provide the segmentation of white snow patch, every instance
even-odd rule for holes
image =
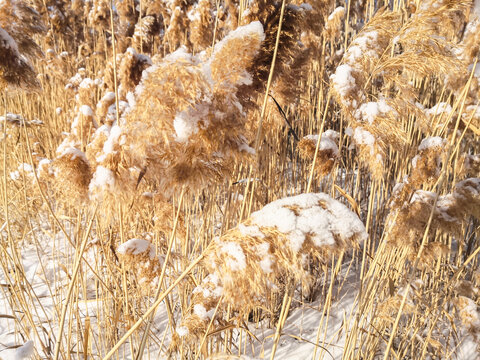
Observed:
[[[188,335],[189,333],[189,331],[187,327],[185,326],[181,326],[176,329],[176,332],[180,337],[184,337]]]
[[[148,252],[150,259],[155,259],[155,249],[153,245],[148,240],[134,238],[129,240],[118,247],[117,250],[118,253],[124,255],[139,255]]]
[[[3,44],[2,45],[3,48],[10,49],[14,52],[16,56],[20,56],[18,49],[17,43],[15,41],[4,29],[0,27],[0,40]]]
[[[425,111],[426,115],[431,116],[438,116],[444,113],[448,113],[447,114],[451,113],[453,109],[452,108],[449,104],[444,102],[440,102],[431,108]]]
[[[427,137],[421,141],[421,143],[418,148],[419,152],[420,151],[436,147],[443,147],[446,145],[447,141],[444,139],[440,137]]]
[[[245,236],[249,236],[253,237],[264,238],[265,236],[261,231],[258,226],[255,225],[251,226],[246,226],[245,224],[241,223],[238,227],[239,231]]]
[[[176,134],[176,140],[179,142],[186,142],[190,136],[196,134],[199,129],[199,123],[202,119],[205,124],[206,118],[210,110],[208,104],[199,104],[194,107],[189,107],[187,110],[179,112],[175,117],[174,122],[174,127]]]
[[[339,150],[336,141],[339,137],[339,136],[338,132],[331,130],[326,130],[322,135],[321,140],[320,138],[319,150],[332,150],[335,157],[339,155]],[[316,143],[318,142],[318,135],[308,135],[303,138],[305,138],[312,141]]]
[[[14,357],[15,360],[19,360],[23,359],[28,358],[34,355],[34,343],[32,340],[28,340],[25,344],[19,347],[15,350]]]
[[[204,320],[208,320],[209,318],[208,313],[204,305],[200,304],[195,304],[193,310],[194,314],[198,316],[200,319]]]
[[[372,150],[373,150],[373,146],[375,142],[375,137],[368,131],[361,127],[356,127],[353,134],[353,137],[356,143],[355,144],[372,146]]]
[[[85,153],[78,149],[74,147],[67,147],[69,148],[65,148],[59,157],[69,156],[70,154],[70,160],[72,161],[76,159],[77,157],[83,161],[83,162],[88,163]]]
[[[87,117],[93,117],[94,115],[94,113],[90,106],[86,105],[82,105],[81,107],[80,105],[79,111],[81,114]]]
[[[221,253],[228,255],[229,258],[226,259],[226,262],[229,266],[232,271],[243,271],[246,267],[246,257],[240,245],[234,242],[226,242],[221,245]]]
[[[272,227],[287,235],[291,249],[296,252],[300,251],[307,236],[309,236],[317,247],[327,246],[331,246],[335,244],[334,235],[344,238],[349,238],[356,235],[362,243],[367,237],[364,226],[357,216],[344,205],[323,193],[316,194],[303,194],[291,197],[284,198],[270,203],[260,210],[251,215],[252,223],[260,227]]]
[[[111,170],[99,165],[97,167],[89,186],[89,190],[92,191],[96,188],[105,189],[103,188],[112,189],[115,185],[115,179],[114,174]]]
[[[371,124],[374,122],[376,117],[389,113],[393,109],[386,103],[385,99],[382,99],[377,102],[373,102],[363,103],[355,113],[356,119],[360,121],[367,121]]]
[[[345,12],[345,8],[341,6],[339,6],[329,15],[328,20],[329,21],[333,20],[339,13],[343,13]]]
[[[351,73],[355,70],[351,66],[347,64],[342,65],[338,66],[335,72],[331,77],[333,82],[333,86],[339,95],[343,98],[347,97],[350,92],[355,89],[356,85],[355,79]]]

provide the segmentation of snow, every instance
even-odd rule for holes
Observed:
[[[216,299],[220,297],[223,293],[223,287],[219,286],[220,280],[217,274],[209,274],[203,279],[202,284],[198,286],[194,289],[192,293],[195,294],[200,293],[202,294],[204,298],[208,298],[212,297]],[[205,286],[206,284],[213,285],[215,289],[208,288]]]
[[[480,18],[480,0],[474,0],[473,10],[475,14],[478,17],[476,18]]]
[[[263,26],[260,21],[254,21],[246,25],[238,27],[237,29],[231,32],[219,42],[215,46],[213,54],[213,58],[216,53],[220,52],[224,45],[230,41],[234,39],[241,39],[252,36],[257,36],[262,43],[264,41],[265,37]]]
[[[329,21],[333,20],[337,15],[337,14],[345,12],[345,8],[341,6],[338,7],[329,15],[328,20]]]
[[[20,56],[17,44],[13,38],[1,27],[0,28],[0,35],[1,47],[5,49],[10,49],[13,51],[14,55],[19,57]]]
[[[246,257],[240,245],[234,242],[227,242],[222,244],[220,252],[228,256],[226,260],[229,267],[232,271],[243,271],[246,267]]]
[[[274,228],[287,235],[289,242],[288,244],[294,253],[300,251],[307,237],[311,238],[315,246],[319,247],[335,245],[335,235],[346,239],[356,235],[362,243],[367,237],[363,223],[359,220],[357,216],[344,205],[323,193],[314,194],[310,193],[284,198],[270,203],[260,210],[251,214],[251,218],[252,224],[258,226],[262,232],[262,228]]]
[[[378,39],[378,32],[374,31],[369,32],[365,33],[358,37],[352,42],[345,55],[345,57],[350,64],[358,66],[357,62],[361,57],[365,57],[378,58],[378,54],[376,50]]]
[[[453,109],[452,108],[449,104],[444,102],[440,102],[431,108],[425,111],[426,115],[431,116],[438,116],[444,113],[448,113],[447,114],[451,113]]]
[[[239,146],[239,150],[242,151],[243,151],[251,155],[255,155],[256,154],[255,149],[251,147],[247,144],[245,143],[241,143]]]
[[[353,90],[354,90],[356,86],[355,79],[352,74],[354,70],[351,66],[347,64],[342,65],[338,66],[335,72],[331,77],[333,84],[334,88],[339,95],[344,98]]]
[[[115,178],[113,173],[111,170],[99,165],[97,167],[89,186],[89,190],[92,191],[96,188],[103,189],[107,188],[108,189],[112,189],[115,185]]]
[[[28,358],[34,355],[34,343],[31,339],[23,345],[19,347],[15,350],[14,359],[17,360]]]
[[[90,89],[94,87],[95,86],[95,82],[91,79],[90,78],[86,78],[82,80],[79,85],[79,88],[88,89]]]
[[[70,160],[74,161],[77,157],[83,161],[83,162],[88,163],[85,153],[78,149],[74,147],[69,147],[64,149],[59,157],[63,157],[66,156],[71,155]]]
[[[451,210],[456,203],[455,197],[451,194],[448,194],[443,196],[439,196],[436,206],[436,212],[444,221],[448,222],[457,223],[461,221],[461,220],[449,214],[449,210]]]
[[[176,140],[179,142],[186,142],[190,136],[197,133],[199,129],[198,123],[203,120],[206,126],[206,117],[208,114],[210,109],[208,105],[204,104],[199,104],[194,107],[189,107],[186,111],[182,111],[178,113],[175,117],[174,122],[174,127],[176,134]]]
[[[246,226],[245,224],[241,223],[238,227],[239,231],[245,236],[249,236],[253,237],[264,238],[265,236],[260,230],[258,226],[255,225],[251,226]]]
[[[19,165],[18,170],[21,171],[28,173],[33,173],[33,168],[30,164],[26,163],[24,163]]]
[[[436,147],[443,147],[446,145],[447,141],[444,139],[440,137],[427,137],[421,141],[421,143],[418,148],[419,151],[430,149]]]
[[[348,336],[352,330],[352,323],[344,321],[353,317],[357,310],[356,299],[360,285],[358,265],[346,263],[342,266],[335,283],[344,285],[334,289],[331,307],[321,321],[325,299],[322,297],[313,302],[301,302],[291,310],[282,331],[275,358],[302,360],[312,359],[313,351],[317,348],[317,359],[341,360]],[[49,303],[48,288],[53,282],[66,288],[70,278],[55,264],[59,261],[68,264],[67,240],[62,236],[48,237],[46,228],[39,232],[39,241],[45,244],[38,254],[34,245],[28,244],[21,247],[21,255],[26,277],[32,285],[32,290],[46,309],[48,314],[54,314],[58,305]],[[247,322],[248,330],[256,336],[245,348],[246,353],[243,358],[270,358],[276,329],[263,322],[256,324]],[[9,330],[13,328],[13,321],[8,319],[0,319],[0,355],[4,360],[22,359],[26,357],[17,357],[17,352],[33,349],[34,345],[33,339],[26,342],[15,340]],[[92,336],[99,336],[98,331],[102,331],[100,320],[96,323],[96,308],[105,306],[102,300],[93,298],[79,300],[75,303],[81,315],[90,316]],[[455,352],[457,359],[476,359],[474,339],[462,328],[458,328],[460,342]],[[223,294],[216,275],[208,275],[193,292],[200,293],[206,298],[213,297],[217,299]],[[165,344],[168,348],[171,334],[167,311],[163,302],[158,309],[153,328],[158,335],[166,331]],[[43,325],[49,333],[56,334],[56,328],[50,325],[55,322],[43,316],[32,320]],[[11,310],[7,299],[8,293],[0,292],[0,308],[2,314],[10,314]],[[194,313],[207,320],[213,315],[212,310],[208,311],[202,306],[195,306]],[[471,319],[475,320],[475,304],[467,300],[464,307],[466,315],[471,314]],[[152,346],[150,357],[159,359],[166,358],[166,353]],[[100,356],[109,350],[93,342],[92,352]],[[180,326],[173,330],[181,337],[188,336],[188,327]],[[235,346],[239,346],[240,338],[238,330],[234,330],[232,340]],[[268,245],[261,244],[258,249],[260,253],[268,252]],[[125,353],[124,358],[130,358],[128,344],[124,348]],[[5,282],[4,274],[0,272],[1,283]],[[41,263],[45,268],[45,277],[40,269]],[[311,204],[308,198],[298,202]],[[40,346],[36,346],[37,351],[41,352]],[[135,249],[142,250],[143,246]],[[41,353],[40,358],[46,357]],[[17,349],[12,347],[20,345]],[[332,276],[327,274],[327,279]],[[316,337],[319,332],[321,337]]]
[[[13,171],[12,173],[11,171],[9,175],[11,180],[16,181],[20,180],[21,176],[19,171]]]
[[[183,337],[187,336],[189,333],[189,331],[187,327],[185,326],[181,326],[176,328],[176,334],[177,332],[178,336]]]
[[[172,63],[181,62],[185,61],[186,62],[192,62],[197,59],[190,53],[189,53],[187,48],[183,45],[182,45],[175,51],[165,56],[164,61]],[[145,70],[148,73],[156,71],[156,65],[153,65],[153,67],[150,67]]]
[[[40,160],[38,164],[37,173],[37,177],[41,171],[45,169],[46,170],[48,169],[49,174],[52,175],[54,170],[50,169],[50,165],[52,164],[52,160],[45,158],[41,160]]]
[[[114,152],[115,145],[119,144],[120,138],[122,134],[122,129],[119,125],[115,125],[110,128],[111,129],[104,128],[104,131],[109,131],[108,138],[104,144],[103,149],[104,154],[109,154]]]
[[[319,150],[330,150],[332,151],[334,156],[339,156],[339,150],[335,140],[337,140],[339,136],[338,132],[331,130],[326,130],[322,135],[319,146]],[[303,138],[305,138],[312,141],[316,143],[318,142],[318,135],[308,135]]]
[[[128,255],[139,255],[148,252],[150,259],[155,259],[155,249],[153,245],[148,240],[134,238],[127,241],[119,246],[117,250],[119,254]]]
[[[362,145],[373,146],[375,142],[375,137],[368,131],[361,127],[356,127],[354,131],[353,132],[353,137],[356,143],[357,144]]]
[[[385,99],[382,99],[377,102],[370,102],[364,103],[355,111],[355,116],[358,121],[368,121],[368,123],[373,124],[377,116],[383,116],[393,110],[387,103]]]
[[[115,97],[115,93],[113,92],[106,92],[104,96],[103,96],[98,104],[100,105],[101,103],[106,102],[110,102],[114,101]]]
[[[435,198],[436,194],[433,192],[422,190],[417,190],[412,196],[410,203],[411,202],[412,203],[416,202],[429,203],[433,203],[433,202]]]
[[[308,3],[302,3],[300,6],[300,8],[304,10],[305,11],[313,11],[313,7]]]
[[[86,105],[82,105],[81,107],[80,105],[79,111],[81,114],[87,117],[93,117],[94,115],[94,113],[90,106]]]
[[[205,320],[209,319],[209,315],[204,305],[200,304],[195,304],[194,307],[194,314],[198,316],[200,319]]]
[[[454,196],[459,197],[463,196],[458,192],[461,188],[464,192],[468,191],[470,196],[474,196],[478,197],[480,194],[480,178],[469,178],[462,181],[458,182],[455,186]]]
[[[5,122],[5,118],[8,122],[18,125],[26,122],[22,115],[11,113],[7,113],[5,117],[5,115],[1,115],[0,118],[0,122]]]

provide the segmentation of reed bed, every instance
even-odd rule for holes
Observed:
[[[2,181],[0,193],[0,359],[274,359],[480,359],[480,235],[480,75],[479,70],[480,4],[477,0],[304,1],[188,0],[1,0],[0,7],[0,113]]]

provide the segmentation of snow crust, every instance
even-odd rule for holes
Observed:
[[[80,159],[84,162],[88,163],[85,153],[78,149],[74,147],[68,147],[63,150],[60,156],[61,157],[68,156],[66,155],[71,155],[71,156],[70,160],[74,161],[77,157]]]
[[[199,104],[193,108],[191,106],[188,110],[179,112],[176,116],[174,120],[174,127],[176,134],[176,138],[178,142],[186,142],[190,136],[197,133],[199,129],[198,124],[203,118],[204,121],[209,112],[209,107],[203,104]]]
[[[322,135],[321,140],[320,138],[319,150],[330,150],[333,152],[334,156],[338,156],[339,154],[339,150],[336,141],[339,137],[339,133],[335,131],[331,130],[326,130]],[[316,143],[318,142],[318,135],[308,135],[303,138],[305,138],[312,141]]]
[[[341,6],[338,7],[329,15],[328,20],[329,21],[333,20],[337,14],[345,11],[345,8]]]
[[[148,252],[150,259],[155,259],[155,249],[153,245],[149,241],[142,239],[135,238],[127,241],[119,246],[117,250],[119,254],[128,255],[139,255]]]
[[[311,193],[284,198],[270,203],[260,210],[251,214],[252,224],[261,228],[266,227],[275,228],[279,231],[286,234],[289,241],[288,245],[295,252],[299,252],[308,236],[313,241],[314,245],[318,247],[335,245],[335,236],[347,238],[357,235],[360,242],[364,241],[367,237],[364,225],[356,215],[343,204],[333,199],[329,195],[322,193],[315,194]]]
[[[361,127],[357,127],[348,134],[352,134],[353,137],[356,143],[356,144],[372,146],[374,145],[375,141],[373,134]]]
[[[105,188],[110,189],[114,187],[115,185],[115,178],[113,173],[111,170],[99,165],[97,167],[92,179],[89,185],[89,190],[91,191],[95,189],[96,188]]]
[[[351,66],[347,64],[342,65],[338,66],[335,72],[331,77],[333,84],[334,88],[339,95],[344,99],[351,91],[355,89],[356,85],[355,79],[352,74],[354,70]]]
[[[2,47],[6,49],[11,49],[15,55],[19,57],[20,56],[17,44],[13,38],[2,28],[0,26],[0,40],[2,44]]]
[[[427,137],[421,141],[421,143],[418,148],[419,152],[420,151],[436,147],[443,147],[445,146],[447,141],[444,139],[440,137]]]
[[[85,116],[89,117],[93,117],[94,115],[94,113],[90,106],[86,105],[82,105],[79,110],[80,113]]]
[[[254,35],[259,37],[260,41],[264,42],[265,36],[263,26],[260,21],[254,21],[246,25],[238,27],[237,29],[229,33],[228,35],[215,45],[215,50],[214,48],[213,56],[221,50],[225,44],[234,39],[240,39]]]
[[[363,56],[367,56],[373,58],[378,58],[378,55],[376,49],[378,46],[378,32],[374,31],[369,32],[365,33],[355,39],[351,44],[347,51],[346,57],[347,57],[349,63],[354,64],[357,60]]]
[[[246,257],[240,245],[234,242],[227,242],[222,244],[220,252],[228,256],[225,259],[227,263],[232,271],[243,271],[246,267]]]
[[[453,109],[452,108],[450,104],[444,102],[440,102],[431,108],[426,110],[425,113],[429,116],[438,116],[444,113],[448,113],[447,114],[451,113]]]
[[[368,121],[368,123],[372,124],[376,117],[384,115],[388,113],[393,110],[387,103],[385,99],[382,99],[377,102],[371,102],[363,103],[355,113],[355,117],[360,121]]]

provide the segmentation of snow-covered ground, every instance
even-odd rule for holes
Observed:
[[[48,358],[42,350],[41,341],[53,352],[59,316],[61,300],[65,295],[69,280],[65,270],[72,267],[71,264],[66,267],[68,259],[74,259],[73,248],[59,231],[55,236],[46,229],[35,234],[39,244],[24,242],[19,248],[26,278],[31,287],[31,292],[35,309],[31,311],[36,328],[36,332],[31,329],[21,309],[12,309],[9,302],[10,292],[4,272],[0,272],[0,358],[4,360],[12,359],[34,358],[33,353],[37,354],[43,359]],[[327,316],[322,316],[325,299],[320,296],[314,302],[298,304],[295,299],[282,332],[275,355],[275,359],[312,359],[315,353],[315,359],[342,359],[350,319],[354,317],[360,279],[355,265],[345,263],[335,283],[332,302]],[[234,332],[233,339],[237,348],[241,346],[242,354],[255,359],[269,359],[272,351],[276,329],[267,326],[267,320],[257,324],[249,323],[249,330],[255,337],[249,336],[245,343],[245,333]],[[97,319],[101,316],[103,304],[96,299],[94,291],[87,287],[86,298],[80,294],[79,299],[70,305],[77,308],[81,318],[90,320],[92,354],[98,354],[98,359],[107,352],[104,344],[98,342],[99,334],[103,329],[98,327]],[[147,348],[148,354],[147,359],[167,359],[166,351],[169,345],[172,331],[164,303],[158,309],[153,327],[156,341]],[[460,327],[457,332],[461,341],[451,359],[477,359],[478,355],[473,338],[468,336]],[[120,348],[119,358],[131,358],[128,343]],[[23,319],[26,329],[16,328],[13,316]],[[92,251],[85,254],[86,260],[93,264],[94,260]],[[83,358],[76,355],[77,348],[73,348],[71,354],[72,358]],[[24,338],[19,334],[27,334]]]

